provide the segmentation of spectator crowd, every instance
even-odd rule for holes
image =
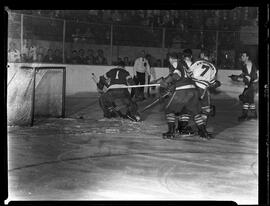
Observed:
[[[63,28],[56,23],[54,19],[67,20],[66,25],[65,42],[89,44],[90,49],[74,49],[70,51],[65,51],[64,56],[61,48],[44,48],[35,44],[30,40],[23,42],[23,46],[20,51],[15,43],[11,42],[9,46],[8,57],[9,61],[14,62],[33,62],[56,63],[84,64],[91,65],[109,65],[102,49],[95,51],[91,49],[91,45],[105,44],[106,45],[110,44],[111,34],[113,37],[113,45],[125,46],[162,47],[162,30],[155,30],[155,28],[166,28],[164,43],[165,48],[174,48],[179,49],[183,48],[202,49],[206,47],[214,51],[216,47],[216,35],[215,31],[238,31],[241,26],[247,25],[256,24],[258,19],[258,10],[254,7],[237,7],[231,10],[19,10],[15,13],[32,15],[34,18],[25,19],[24,28],[24,37],[30,39],[34,37],[39,40],[60,41],[64,32],[59,29],[53,35],[46,33],[48,30],[53,31],[53,28]],[[218,48],[222,50],[230,50],[240,41],[235,36],[235,32],[219,33]],[[113,65],[120,61],[124,61],[126,66],[132,66],[135,61],[127,56],[123,56],[112,62]],[[156,59],[148,54],[149,61],[153,66],[157,67],[161,66],[162,59]],[[40,18],[36,18],[37,16],[44,17],[49,17],[51,20],[50,27],[46,24],[40,22]],[[108,25],[114,24],[113,34]],[[60,40],[55,39],[56,37]]]
[[[154,27],[165,27],[174,28],[179,27],[183,29],[186,27],[190,29],[201,29],[237,30],[242,25],[247,25],[253,22],[253,20],[257,18],[257,11],[256,7],[237,7],[230,10],[21,10],[21,13],[32,15],[36,15],[54,18],[58,18],[67,20],[82,21],[90,23],[99,23],[136,25]]]
[[[87,49],[86,51],[83,49],[76,50],[76,49],[72,50],[70,54],[65,57],[65,61],[63,61],[63,55],[62,50],[58,48],[54,49],[47,49],[41,46],[37,46],[36,42],[32,40],[25,40],[21,51],[21,53],[17,44],[13,41],[9,42],[8,57],[8,62],[15,62],[20,63],[18,62],[34,63],[32,62],[39,63],[57,63],[77,64],[92,65],[109,65],[109,64],[103,50],[99,48],[96,52],[94,49]],[[118,57],[115,61],[112,61],[112,65],[117,65],[118,63],[123,61],[125,64],[125,66],[134,66],[134,59],[130,59],[127,55],[122,57]],[[162,67],[161,59],[157,59],[150,54],[145,54],[146,58],[151,66],[156,67]]]

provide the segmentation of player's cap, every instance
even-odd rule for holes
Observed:
[[[168,57],[174,59],[178,59],[178,54],[175,52],[170,52],[172,53],[168,53]]]
[[[192,55],[192,50],[188,48],[186,49],[185,49],[182,51],[183,55],[183,57],[190,57],[191,59]]]

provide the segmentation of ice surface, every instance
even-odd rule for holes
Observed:
[[[214,134],[214,139],[205,141],[195,136],[169,140],[162,139],[162,133],[167,131],[167,127],[164,114],[161,110],[162,106],[158,105],[148,110],[142,114],[143,122],[133,122],[119,118],[111,119],[104,118],[99,107],[96,94],[85,94],[81,96],[71,96],[67,98],[67,118],[50,118],[37,121],[33,127],[9,127],[8,133],[9,169],[9,195],[12,200],[57,200],[62,199],[71,200],[224,200],[235,201],[239,204],[258,204],[258,122],[255,120],[239,123],[237,119],[241,112],[241,108],[237,100],[228,98],[222,99],[212,99],[217,109],[216,117],[210,118],[208,127]],[[139,102],[139,108],[143,108],[154,99],[149,99],[143,102]]]

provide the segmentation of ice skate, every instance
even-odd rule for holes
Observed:
[[[168,132],[162,134],[164,140],[165,139],[171,139],[175,138],[175,124],[173,123],[168,123]]]

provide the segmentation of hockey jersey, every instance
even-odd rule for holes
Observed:
[[[174,81],[173,81],[176,88],[176,90],[191,88],[195,88],[194,82],[193,82],[191,78],[188,77],[187,70],[188,72],[188,67],[186,63],[182,60],[178,60],[177,62],[177,66],[176,67],[172,73],[174,77]]]
[[[197,86],[203,89],[204,89],[214,83],[216,78],[216,73],[217,71],[215,67],[212,63],[208,61],[203,59],[198,59],[200,60],[195,61],[189,68],[192,74],[191,73],[191,77]]]
[[[251,82],[252,83],[256,83],[258,80],[257,69],[256,67],[252,62],[250,71],[248,71],[247,65],[243,64],[241,69],[242,71],[243,72],[239,75],[244,78],[243,79],[243,80],[246,86],[249,86]]]
[[[130,78],[132,78],[129,73],[129,72],[124,69],[120,68],[113,68],[104,75],[104,77],[108,80],[107,82],[109,87],[108,88],[118,87],[120,85],[127,85],[127,80]]]

